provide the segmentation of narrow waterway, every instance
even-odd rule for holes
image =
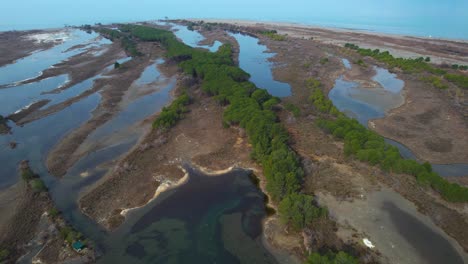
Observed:
[[[279,97],[286,97],[291,95],[291,88],[289,84],[274,80],[272,71],[273,63],[268,60],[276,55],[273,53],[268,53],[266,45],[259,44],[259,40],[257,38],[237,33],[228,33],[235,38],[239,45],[240,50],[239,55],[239,67],[251,75],[250,81],[254,83],[258,87],[267,90],[271,95]]]

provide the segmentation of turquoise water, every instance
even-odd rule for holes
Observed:
[[[119,22],[131,22],[169,18],[219,18],[290,22],[313,25],[357,29],[396,34],[463,39],[468,39],[468,1],[464,0],[441,1],[437,0],[419,0],[409,1],[399,0],[385,1],[363,0],[358,2],[343,0],[317,1],[294,0],[288,1],[272,1],[260,0],[256,1],[240,0],[235,2],[223,2],[212,0],[203,0],[195,2],[186,0],[172,1],[112,1],[108,0],[100,1],[85,0],[76,2],[53,0],[36,1],[24,0],[4,1],[0,14],[0,30],[47,28],[62,27],[67,24],[72,25],[92,24],[98,22],[104,23]]]

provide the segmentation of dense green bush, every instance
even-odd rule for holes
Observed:
[[[468,89],[468,76],[459,74],[447,74],[443,77],[449,81],[454,83],[458,86],[464,89]]]
[[[403,159],[399,153],[397,148],[384,142],[384,138],[376,133],[371,131],[353,119],[341,115],[335,119],[320,119],[316,122],[320,127],[338,138],[344,140],[344,151],[345,155],[356,157],[359,161],[367,162],[372,165],[378,165],[385,171],[408,174],[416,177],[419,183],[430,186],[435,190],[439,192],[444,199],[453,202],[468,202],[468,189],[457,184],[449,182],[434,172],[429,163],[421,164],[413,160]]]
[[[323,65],[329,62],[329,59],[325,57],[326,58],[321,58],[320,61],[321,64]]]
[[[310,78],[306,81],[306,85],[310,90],[311,88],[311,94],[309,98],[309,102],[312,103],[317,110],[323,113],[329,113],[335,116],[339,116],[341,113],[325,95],[321,89],[321,82],[312,78]]]
[[[407,72],[418,72],[425,71],[436,75],[443,76],[447,80],[451,82],[464,89],[468,89],[468,76],[461,74],[448,74],[445,70],[435,67],[428,63],[431,59],[428,57],[424,58],[422,57],[415,59],[394,58],[388,51],[382,52],[379,50],[363,49],[356,45],[350,43],[346,43],[345,47],[355,50],[363,56],[369,56],[374,58],[379,61],[386,63],[390,67],[397,67]],[[435,76],[430,77],[426,77],[427,81],[431,82],[434,86],[440,89],[445,89],[448,87],[444,84],[443,84],[441,79]],[[456,69],[467,70],[468,68],[467,66],[452,65],[452,68]]]
[[[153,127],[158,128],[166,129],[171,127],[176,124],[176,122],[182,118],[183,114],[187,112],[186,106],[190,103],[190,97],[185,93],[180,96],[173,101],[169,107],[163,107],[161,112],[157,118],[153,123]]]
[[[227,106],[223,114],[223,122],[225,126],[237,125],[245,129],[252,147],[251,156],[261,164],[267,181],[266,187],[273,200],[278,202],[289,195],[297,193],[301,187],[304,174],[298,157],[288,144],[289,136],[273,110],[280,100],[272,96],[265,90],[259,89],[252,83],[248,81],[249,75],[234,64],[231,45],[222,45],[217,52],[209,52],[205,50],[192,48],[178,41],[171,32],[143,26],[127,25],[121,28],[126,32],[130,32],[132,36],[147,41],[159,41],[167,50],[167,56],[171,59],[178,62],[180,67],[188,74],[201,80],[201,87],[204,92],[212,96],[220,103]],[[156,127],[167,127],[173,124],[173,120],[180,118],[180,113],[183,113],[184,106],[188,101],[187,96],[181,96],[168,107],[164,109],[160,116],[155,122]],[[305,213],[308,220],[310,215],[316,215],[319,209],[314,206],[304,205],[301,210],[312,210]]]
[[[21,172],[22,179],[26,181],[29,181],[37,177],[33,171],[28,167],[28,168],[23,169]]]
[[[73,243],[83,238],[83,235],[72,228],[68,226],[65,226],[60,229],[60,236],[71,245]]]
[[[47,188],[43,181],[39,178],[35,178],[30,181],[30,184],[32,188],[35,192],[43,192],[47,191]]]
[[[266,30],[264,31],[260,31],[259,33],[268,37],[273,40],[280,41],[285,41],[287,39],[285,35],[282,35],[278,34],[276,30]]]
[[[279,210],[281,221],[286,224],[292,227],[296,230],[300,230],[309,225],[313,220],[318,218],[327,216],[327,211],[325,208],[321,208],[315,205],[313,197],[305,194],[292,193],[284,198],[280,203],[278,208]]]
[[[305,264],[357,264],[360,262],[356,258],[342,251],[341,251],[337,253],[329,252],[325,255],[321,255],[318,253],[314,253],[309,256],[306,261]]]
[[[428,56],[425,60],[423,57],[415,59],[395,58],[387,51],[382,52],[378,49],[373,50],[371,49],[364,49],[354,44],[346,43],[345,47],[355,50],[362,56],[369,56],[374,58],[379,61],[386,63],[390,67],[397,67],[407,72],[415,72],[426,71],[434,74],[441,75],[447,73],[444,70],[434,67],[429,64],[430,59]]]
[[[448,87],[447,85],[443,83],[442,79],[436,76],[430,76],[426,77],[423,77],[422,80],[431,84],[435,87],[439,89],[447,89]]]
[[[286,109],[292,113],[293,113],[294,117],[299,117],[301,112],[300,108],[295,105],[291,103],[287,103],[285,106]]]

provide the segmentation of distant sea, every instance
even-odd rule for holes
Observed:
[[[123,0],[102,0],[98,1],[86,0],[77,1],[55,0],[32,1],[28,0],[16,0],[3,3],[0,12],[0,31],[54,28],[62,27],[66,25],[77,25],[98,23],[127,22],[134,22],[160,19],[197,18],[241,19],[276,22],[287,22],[326,27],[340,28],[401,35],[468,40],[468,0],[450,0],[446,1],[426,0],[418,0],[406,1],[401,0],[381,1],[362,0],[358,1],[338,0],[319,1],[293,0],[285,1],[267,0],[241,0],[226,2],[218,0],[201,0],[196,2],[185,0],[171,1],[141,0],[137,1]]]

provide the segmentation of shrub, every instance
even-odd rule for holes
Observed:
[[[23,170],[22,169],[21,175],[23,180],[25,181],[29,181],[37,177],[32,170],[29,167],[27,168]]]
[[[358,259],[342,251],[341,251],[337,253],[329,252],[325,255],[321,255],[318,253],[312,253],[307,259],[305,263],[306,264],[357,264],[359,263]]]
[[[4,261],[7,260],[10,254],[10,251],[7,249],[1,249],[0,252],[0,261]]]
[[[313,220],[318,218],[327,216],[327,210],[323,208],[317,207],[314,203],[313,197],[308,195],[295,193],[291,193],[291,194],[285,197],[280,203],[278,208],[282,222],[292,227],[293,229],[298,230],[302,229],[310,224]]]
[[[48,213],[49,213],[49,214],[54,220],[60,213],[60,211],[58,209],[54,207],[55,208],[50,209]]]
[[[32,188],[35,192],[43,192],[47,191],[47,188],[42,180],[38,178],[36,178],[32,180],[31,179],[30,184]]]
[[[301,112],[300,108],[295,105],[291,103],[287,103],[285,106],[286,109],[292,113],[293,113],[294,117],[299,117],[301,113]]]

